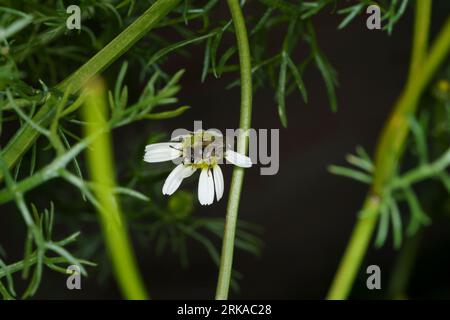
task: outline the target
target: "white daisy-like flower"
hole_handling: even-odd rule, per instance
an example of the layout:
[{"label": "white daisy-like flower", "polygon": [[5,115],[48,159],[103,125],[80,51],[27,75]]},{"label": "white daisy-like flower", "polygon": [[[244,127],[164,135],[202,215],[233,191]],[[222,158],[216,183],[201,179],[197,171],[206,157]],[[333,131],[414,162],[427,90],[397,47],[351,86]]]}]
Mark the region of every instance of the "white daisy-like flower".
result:
[{"label": "white daisy-like flower", "polygon": [[229,162],[239,167],[248,168],[252,166],[251,158],[224,147],[222,134],[209,130],[205,131],[201,130],[196,132],[176,137],[169,142],[158,143],[147,145],[145,149],[144,161],[152,163],[174,160],[178,159],[182,162],[176,166],[167,177],[163,186],[162,191],[163,195],[172,195],[179,187],[184,179],[195,173],[197,169],[201,170],[198,187],[198,198],[201,205],[209,205],[213,203],[215,197],[218,202],[222,197],[224,192],[224,178],[219,164],[223,163],[224,158]]}]

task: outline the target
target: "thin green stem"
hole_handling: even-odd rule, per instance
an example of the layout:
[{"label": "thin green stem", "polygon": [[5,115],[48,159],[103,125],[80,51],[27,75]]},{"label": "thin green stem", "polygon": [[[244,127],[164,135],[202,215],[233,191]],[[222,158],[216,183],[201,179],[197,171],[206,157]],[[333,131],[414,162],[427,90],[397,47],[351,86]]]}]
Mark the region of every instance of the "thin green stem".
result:
[{"label": "thin green stem", "polygon": [[[248,128],[250,130],[252,106],[252,83],[251,60],[250,52],[247,33],[244,17],[238,0],[227,0],[232,17],[235,29],[238,47],[240,65],[241,81],[241,99],[240,126],[241,132],[238,140],[237,151],[242,154],[246,154],[248,145]],[[231,277],[233,257],[235,234],[239,204],[244,176],[244,168],[235,167],[233,172],[231,184],[226,217],[219,272],[216,295],[216,299],[221,300],[227,299],[228,295]]]},{"label": "thin green stem", "polygon": [[[68,89],[69,94],[73,94],[79,91],[82,86],[91,78],[95,75],[101,72],[124,53],[136,42],[140,39],[151,29],[157,25],[181,0],[157,0],[150,8],[99,52],[64,81],[57,85],[56,89],[64,92]],[[5,162],[8,168],[12,167],[34,143],[39,136],[39,132],[34,128],[28,124],[24,124],[17,132],[0,154]],[[55,111],[53,107],[56,99],[54,96],[48,96],[46,101],[33,118],[33,122],[40,126],[45,127],[50,123]],[[0,182],[4,177],[0,171]]]},{"label": "thin green stem", "polygon": [[404,188],[409,186],[415,183],[437,175],[439,173],[444,171],[450,164],[450,149],[448,149],[442,157],[432,163],[422,165],[417,168],[413,169],[406,173],[401,177],[394,181],[389,187],[392,189]]},{"label": "thin green stem", "polygon": [[95,134],[82,140],[65,153],[57,157],[49,164],[32,175],[19,182],[16,182],[13,190],[6,188],[0,190],[0,205],[4,204],[14,199],[15,192],[25,193],[50,180],[58,177],[61,170],[90,144],[95,137]]},{"label": "thin green stem", "polygon": [[[22,260],[11,264],[6,266],[7,267],[0,270],[0,278],[6,277],[8,273],[10,274],[15,273],[21,271],[29,266],[37,263],[37,254],[33,252],[30,256],[27,261]],[[54,265],[63,263],[67,263],[67,259],[64,257],[44,257],[44,263],[48,265]],[[96,264],[90,262],[85,260],[77,260],[81,263],[87,265],[95,266]],[[66,271],[65,267],[63,271]]]},{"label": "thin green stem", "polygon": [[423,91],[428,84],[438,67],[446,57],[450,49],[450,17],[446,22],[436,39],[427,56],[427,48],[426,44],[428,35],[431,10],[431,0],[417,0],[416,5],[416,10],[412,58],[409,77],[404,90],[397,101],[380,137],[375,156],[375,163],[374,178],[371,188],[361,211],[365,213],[362,218],[358,220],[338,269],[327,297],[329,299],[346,299],[349,294],[367,249],[378,219],[378,212],[382,199],[384,189],[392,178],[404,148],[404,144],[409,131],[408,117],[414,114],[417,108],[418,101]]}]

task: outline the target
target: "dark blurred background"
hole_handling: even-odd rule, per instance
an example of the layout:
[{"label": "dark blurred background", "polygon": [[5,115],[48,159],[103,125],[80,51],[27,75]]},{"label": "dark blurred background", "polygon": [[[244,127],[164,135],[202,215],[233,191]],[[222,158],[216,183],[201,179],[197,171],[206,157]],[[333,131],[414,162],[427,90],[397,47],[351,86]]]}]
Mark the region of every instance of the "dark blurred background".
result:
[{"label": "dark blurred background", "polygon": [[[280,128],[280,170],[275,176],[260,176],[258,167],[247,170],[241,200],[239,218],[262,226],[264,245],[261,258],[237,250],[233,266],[244,276],[239,282],[241,290],[232,292],[231,299],[324,299],[345,248],[367,190],[365,185],[330,174],[327,170],[329,164],[344,164],[344,156],[360,145],[372,154],[380,130],[404,84],[408,68],[412,25],[411,7],[390,36],[385,32],[366,29],[364,15],[358,18],[342,31],[336,30],[341,18],[325,12],[314,18],[320,45],[338,72],[340,86],[337,92],[339,108],[336,114],[330,111],[323,81],[315,68],[308,69],[304,77],[310,99],[306,106],[297,93],[287,99],[289,125],[287,129],[281,128],[272,89],[259,89],[254,96],[252,128]],[[240,92],[238,88],[227,90],[223,89],[236,75],[209,80],[204,85],[200,81],[204,46],[192,46],[190,58],[170,56],[170,72],[186,67],[187,71],[182,80],[182,90],[179,96],[180,103],[192,106],[183,116],[151,125],[152,129],[169,132],[177,128],[192,129],[194,120],[202,120],[205,128],[234,128],[238,126]],[[213,298],[217,276],[217,269],[205,250],[193,241],[189,246],[190,267],[182,268],[177,257],[169,252],[158,257],[136,245],[139,264],[151,296],[158,299],[185,298]],[[425,230],[413,272],[409,293],[412,298],[450,297],[450,237],[448,220],[438,220]],[[383,249],[375,250],[372,246],[364,261],[352,294],[353,298],[374,298],[382,296],[387,287],[392,268],[398,254],[392,248],[390,238]],[[102,285],[98,285],[98,276],[93,269],[88,279],[83,279],[81,291],[68,291],[65,287],[65,276],[46,271],[43,284],[36,298],[120,298],[119,293],[112,278]],[[7,226],[15,221],[21,225],[15,206],[3,207],[0,217],[0,241],[10,252],[13,247],[21,248],[22,243],[14,244],[14,240],[21,241],[23,235],[15,236],[16,230]],[[149,123],[143,123],[118,130],[113,136],[117,162],[126,160],[133,137],[148,130]],[[224,200],[207,207],[196,206],[195,215],[211,217],[224,217],[231,170],[228,166],[224,171],[226,187]],[[366,267],[372,264],[380,265],[382,273],[382,291],[370,291],[365,288]],[[434,27],[439,27],[448,12],[435,11]],[[182,187],[196,190],[196,178]],[[81,232],[99,232],[95,229],[85,229],[81,226]],[[277,34],[274,34],[274,43],[278,43]],[[220,241],[214,241],[219,248]]]}]

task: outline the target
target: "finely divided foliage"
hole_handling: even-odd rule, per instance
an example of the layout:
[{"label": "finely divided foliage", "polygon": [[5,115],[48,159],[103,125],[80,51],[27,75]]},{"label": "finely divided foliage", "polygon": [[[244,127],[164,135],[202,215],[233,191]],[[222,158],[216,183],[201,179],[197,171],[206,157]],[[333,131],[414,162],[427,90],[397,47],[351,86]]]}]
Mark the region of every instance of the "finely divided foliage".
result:
[{"label": "finely divided foliage", "polygon": [[[145,121],[150,129],[130,144],[129,159],[117,166],[109,161],[117,176],[117,184],[111,184],[114,203],[120,203],[123,215],[139,246],[151,246],[158,255],[169,250],[178,255],[183,266],[188,265],[187,239],[197,241],[218,267],[221,257],[211,237],[223,238],[224,219],[199,217],[193,213],[195,204],[192,191],[180,190],[181,180],[201,168],[198,197],[201,204],[209,204],[226,194],[222,173],[213,156],[200,163],[186,160],[163,181],[170,167],[158,164],[151,168],[142,162],[142,151],[147,144],[145,162],[158,162],[183,157],[187,141],[183,140],[174,148],[158,148],[160,141],[167,141],[168,133],[158,132],[154,123],[182,115],[190,107],[178,104],[177,96],[184,69],[170,75],[168,62],[173,54],[186,55],[190,46],[204,46],[203,65],[193,66],[186,61],[186,67],[202,70],[199,81],[207,82],[230,72],[236,78],[228,84],[228,89],[247,86],[255,94],[259,88],[271,87],[281,124],[286,127],[288,123],[287,97],[297,90],[303,104],[310,100],[304,75],[307,68],[314,68],[322,77],[331,110],[337,111],[337,74],[322,47],[314,25],[314,16],[322,12],[343,16],[338,28],[343,28],[365,12],[366,6],[375,2],[382,8],[384,28],[389,34],[409,5],[407,0],[338,2],[333,0],[303,1],[261,0],[239,2],[244,13],[251,56],[251,88],[239,76],[242,47],[226,42],[244,26],[224,10],[226,3],[218,0],[191,1],[169,0],[147,1],[123,0],[87,0],[81,2],[82,30],[66,29],[66,2],[61,0],[48,2],[3,0],[0,6],[0,205],[14,204],[23,221],[22,240],[15,238],[25,248],[21,259],[13,262],[8,256],[8,248],[0,247],[0,293],[4,299],[27,298],[34,296],[43,282],[44,267],[64,274],[68,265],[80,265],[82,273],[93,272],[107,276],[112,271],[104,247],[118,251],[118,257],[132,257],[125,237],[117,243],[99,234],[79,234],[79,224],[98,226],[94,211],[102,212],[107,204],[101,196],[99,181],[90,181],[94,164],[86,163],[81,155],[101,135],[111,140],[111,132],[122,127]],[[399,202],[407,202],[410,216],[407,232],[412,234],[431,221],[423,209],[412,185],[426,179],[438,179],[449,191],[450,177],[445,171],[450,162],[449,150],[430,151],[427,146],[430,140],[437,141],[436,136],[427,136],[430,127],[437,128],[439,139],[448,134],[449,102],[448,88],[437,86],[433,101],[436,106],[433,112],[424,110],[419,117],[412,114],[409,120],[412,133],[409,150],[419,158],[419,167],[398,172],[386,185],[379,212],[380,218],[376,244],[382,246],[392,224],[394,245],[400,248],[403,236]],[[370,184],[376,166],[360,147],[348,160],[357,169],[332,166],[330,171]],[[250,223],[238,220],[234,247],[259,256],[261,249],[260,228]],[[88,131],[90,117],[82,117],[78,111],[90,99],[109,106],[98,132]],[[112,90],[101,90],[91,99],[85,82],[97,75],[103,75]],[[229,151],[224,157],[240,167],[250,167],[251,163],[245,156]],[[146,298],[137,285],[121,289],[126,298]],[[74,234],[54,240],[55,228],[60,225]],[[18,272],[28,284],[23,293],[15,290]],[[230,276],[232,287],[238,289],[239,272],[233,269]],[[139,89],[138,93],[126,84],[133,82]],[[440,75],[448,84],[448,72]],[[282,35],[280,42],[273,38],[273,34]],[[439,120],[446,111],[447,123]],[[307,51],[298,52],[302,43]],[[160,194],[166,194],[174,194],[168,199]],[[124,282],[140,277],[124,278]]]}]

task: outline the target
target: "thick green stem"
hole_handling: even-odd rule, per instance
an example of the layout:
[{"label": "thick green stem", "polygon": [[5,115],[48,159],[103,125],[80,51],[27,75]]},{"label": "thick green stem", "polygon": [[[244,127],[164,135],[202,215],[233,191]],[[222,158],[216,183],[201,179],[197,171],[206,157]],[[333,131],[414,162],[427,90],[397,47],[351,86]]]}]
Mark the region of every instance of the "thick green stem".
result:
[{"label": "thick green stem", "polygon": [[450,18],[448,18],[443,28],[437,37],[428,55],[426,55],[431,8],[431,0],[417,0],[416,5],[416,12],[411,66],[408,80],[404,90],[397,101],[380,137],[376,151],[375,160],[374,180],[367,198],[361,211],[364,212],[364,217],[358,220],[327,297],[329,299],[344,299],[348,297],[368,246],[378,218],[378,211],[386,185],[392,177],[402,154],[404,145],[409,131],[408,117],[414,114],[417,108],[418,101],[423,91],[428,84],[438,67],[446,57],[450,49]]},{"label": "thick green stem", "polygon": [[394,266],[388,287],[388,296],[392,299],[407,299],[407,294],[408,284],[412,273],[414,264],[416,260],[419,247],[423,236],[423,232],[417,232],[413,237],[408,238],[399,254],[398,258]]},{"label": "thick green stem", "polygon": [[335,275],[332,285],[328,294],[327,299],[345,299],[348,295],[360,267],[361,262],[367,249],[369,243],[376,224],[376,219],[375,217],[379,208],[379,199],[376,197],[368,197],[365,201],[363,208],[365,218],[360,218],[355,226],[345,252],[342,258],[341,263]]},{"label": "thick green stem", "polygon": [[[245,22],[238,0],[228,0],[228,4],[232,17],[234,23],[238,47],[239,55],[241,79],[241,100],[240,123],[241,134],[238,140],[237,151],[242,154],[246,154],[248,143],[248,129],[250,128],[252,107],[252,88],[251,59],[247,33]],[[242,188],[244,175],[244,169],[235,167],[233,172],[228,203],[225,226],[217,288],[216,295],[216,299],[221,300],[227,299],[228,295],[231,277],[233,257],[235,234],[240,196]]]},{"label": "thick green stem", "polygon": [[94,190],[99,204],[98,210],[106,244],[112,261],[115,275],[123,295],[129,299],[148,299],[135,259],[129,239],[125,221],[122,216],[119,202],[113,191],[116,185],[115,180],[115,173],[110,135],[107,122],[107,98],[105,86],[101,80],[95,79],[90,81],[86,89],[86,102],[82,110],[83,119],[87,124],[84,131],[86,137],[95,137],[87,151],[87,161],[89,172],[96,186]]},{"label": "thick green stem", "polygon": [[134,43],[140,39],[178,4],[181,0],[158,0],[145,12],[135,21],[86,63],[68,78],[57,86],[62,92],[70,85],[72,92],[76,92],[93,76],[101,72],[130,48]]},{"label": "thick green stem", "polygon": [[427,48],[428,48],[430,20],[431,18],[431,1],[425,0],[427,1],[420,0],[416,2],[416,17],[414,27],[414,34],[413,39],[411,60],[409,70],[408,79],[413,78],[417,72],[419,72],[421,64],[425,61],[426,53]]},{"label": "thick green stem", "polygon": [[[70,94],[76,93],[87,81],[95,75],[101,72],[124,53],[137,41],[141,38],[163,18],[181,1],[179,0],[158,0],[145,12],[135,21],[79,69],[55,88],[63,92],[69,90]],[[34,143],[39,136],[39,132],[29,125],[25,123],[18,131],[3,150],[1,150],[1,155],[8,168],[12,167]],[[54,113],[54,97],[50,97],[50,101],[47,101],[40,109],[33,118],[33,122],[45,128],[50,122]],[[0,173],[0,182],[3,178],[2,172]]]}]

